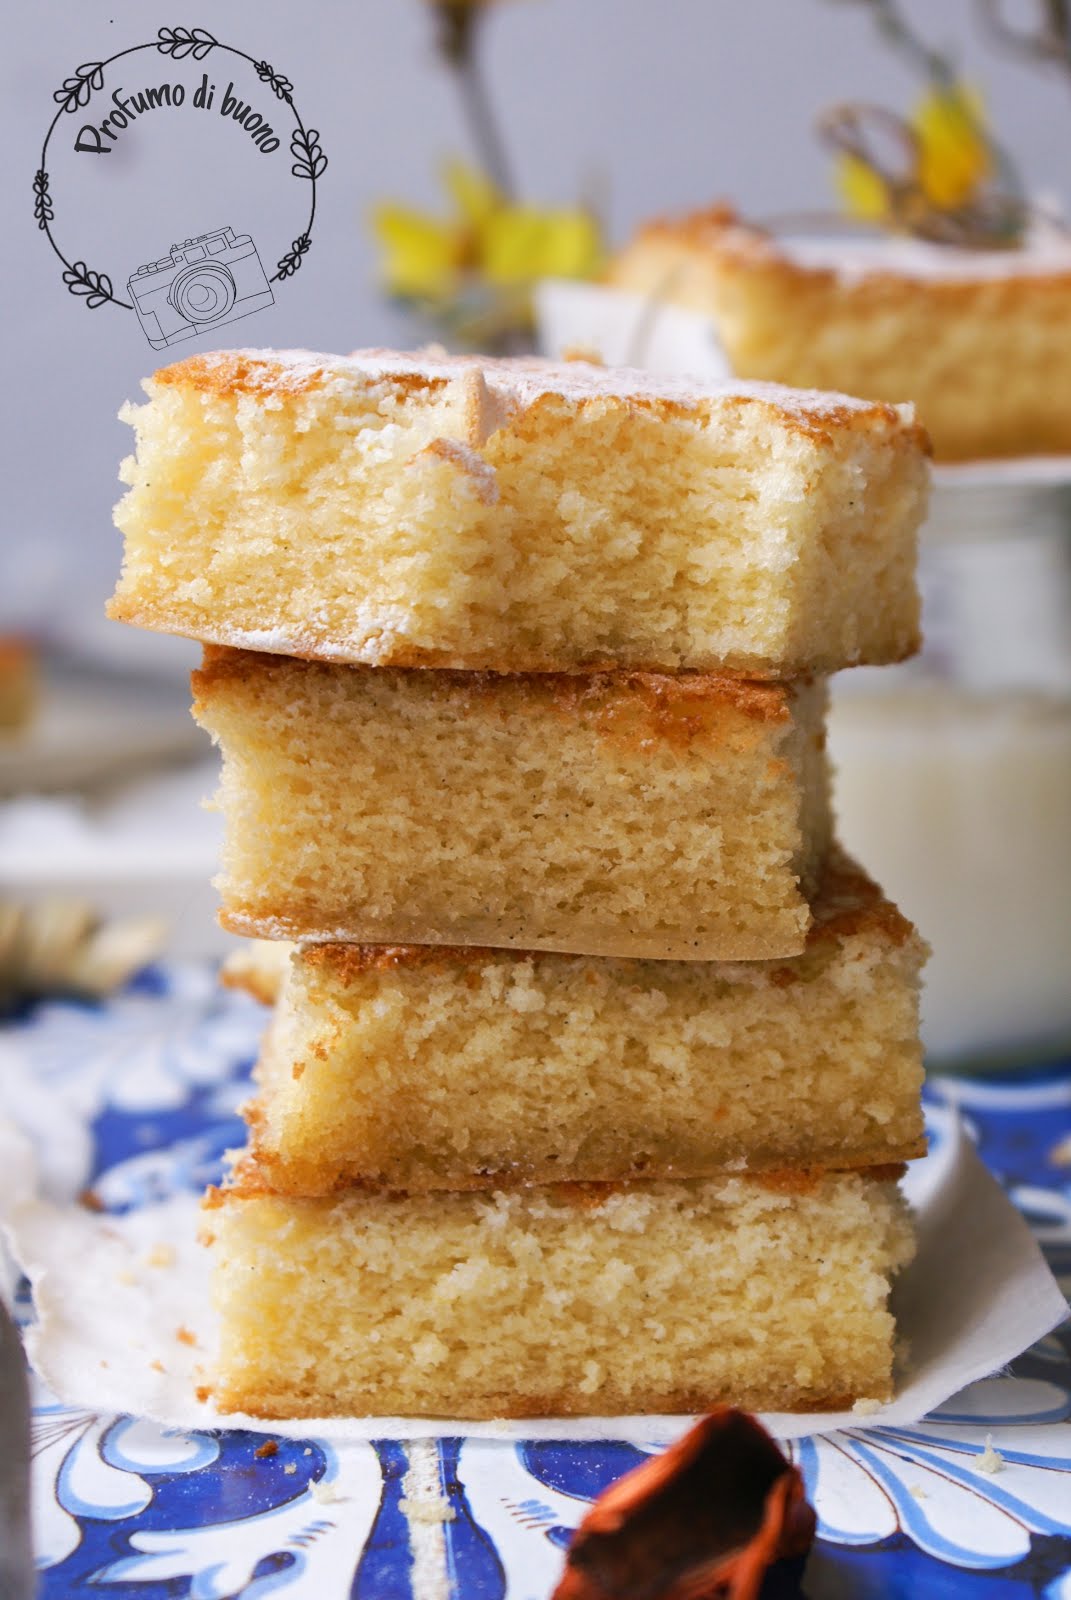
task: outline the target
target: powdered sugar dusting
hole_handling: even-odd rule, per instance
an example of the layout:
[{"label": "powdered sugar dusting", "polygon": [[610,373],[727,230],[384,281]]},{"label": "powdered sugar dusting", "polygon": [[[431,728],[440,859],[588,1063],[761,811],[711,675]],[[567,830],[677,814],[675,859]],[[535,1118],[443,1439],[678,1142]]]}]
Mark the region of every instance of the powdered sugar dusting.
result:
[{"label": "powdered sugar dusting", "polygon": [[[204,644],[330,662],[378,666],[402,664],[413,655],[411,610],[402,604],[351,603],[344,626],[336,617],[316,616],[254,628],[219,620],[199,620],[192,636]],[[137,626],[153,627],[152,621],[139,618]]]},{"label": "powdered sugar dusting", "polygon": [[834,271],[840,281],[850,286],[873,276],[891,274],[919,281],[939,281],[964,284],[1027,277],[1071,275],[1071,236],[1061,230],[1047,230],[1030,237],[1022,249],[970,250],[912,238],[885,236],[871,238],[803,237],[777,239],[776,248],[794,264],[802,268]]},{"label": "powdered sugar dusting", "polygon": [[908,426],[915,421],[912,406],[889,406],[833,392],[795,389],[768,382],[728,379],[716,382],[685,377],[659,376],[627,367],[607,368],[585,362],[556,362],[536,358],[496,359],[473,356],[448,356],[430,352],[405,353],[375,349],[358,351],[346,357],[299,350],[244,349],[209,353],[167,370],[181,383],[185,366],[192,373],[218,373],[223,387],[230,379],[264,395],[293,393],[312,388],[342,388],[408,379],[426,383],[454,383],[479,374],[502,421],[548,397],[559,397],[574,406],[601,399],[664,402],[689,410],[701,411],[725,401],[759,402],[798,422],[826,423],[843,419],[845,414],[895,416]]}]

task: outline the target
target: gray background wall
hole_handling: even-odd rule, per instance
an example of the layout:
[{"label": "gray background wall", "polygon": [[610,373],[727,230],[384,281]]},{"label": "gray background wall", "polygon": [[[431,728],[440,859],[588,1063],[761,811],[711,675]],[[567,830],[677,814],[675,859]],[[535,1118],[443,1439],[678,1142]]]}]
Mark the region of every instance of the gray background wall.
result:
[{"label": "gray background wall", "polygon": [[[412,342],[412,326],[377,291],[366,213],[385,194],[432,207],[439,202],[436,167],[447,152],[467,153],[466,132],[451,81],[434,55],[430,19],[422,0],[236,0],[193,7],[134,0],[44,0],[35,6],[5,6],[2,302],[6,319],[3,506],[0,524],[0,627],[19,621],[101,649],[118,633],[99,620],[120,553],[110,521],[117,465],[130,437],[114,413],[158,360],[130,315],[107,307],[91,312],[63,290],[57,266],[33,221],[31,183],[55,88],[75,65],[152,37],[161,24],[201,25],[269,61],[291,78],[302,115],[319,129],[331,164],[322,181],[314,247],[301,272],[269,308],[230,334],[179,347],[176,353],[232,342],[345,349],[361,344]],[[548,204],[597,186],[616,240],[644,216],[730,196],[752,215],[830,204],[828,160],[809,130],[818,107],[851,95],[905,108],[919,87],[907,66],[880,43],[864,7],[832,0],[504,0],[487,25],[487,67],[524,194]],[[164,253],[188,216],[191,232],[227,222],[258,237],[279,198],[277,177],[251,152],[213,132],[200,149],[183,139],[153,146],[130,137],[110,161],[85,156],[56,159],[64,239],[91,261],[116,258],[124,276],[137,259]],[[1033,185],[1068,200],[1071,76],[1031,68],[994,49],[978,26],[970,0],[913,0],[906,9],[931,38],[955,49]],[[131,83],[159,76],[132,72]]]}]

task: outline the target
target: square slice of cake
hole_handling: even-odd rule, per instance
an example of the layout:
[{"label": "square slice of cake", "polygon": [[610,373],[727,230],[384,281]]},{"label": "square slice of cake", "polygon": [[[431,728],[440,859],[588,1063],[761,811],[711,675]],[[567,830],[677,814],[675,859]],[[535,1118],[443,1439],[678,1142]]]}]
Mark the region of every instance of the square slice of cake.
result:
[{"label": "square slice of cake", "polygon": [[608,667],[723,670],[774,678],[902,658],[917,648],[916,535],[927,494],[926,442],[909,409],[746,383],[704,387],[586,365],[363,353],[353,357],[245,351],[199,355],[164,369],[148,382],[149,404],[123,412],[137,432],[137,452],[121,469],[129,488],[115,515],[126,540],[125,567],[109,613],[116,619],[213,642],[345,662],[520,671]]},{"label": "square slice of cake", "polygon": [[848,391],[875,400],[913,401],[929,432],[938,461],[1071,452],[1071,243],[1065,229],[1027,237],[1021,248],[969,249],[901,237],[775,237],[740,220],[729,208],[717,207],[683,219],[647,224],[611,265],[611,284],[706,313],[712,318],[733,370],[742,377]]},{"label": "square slice of cake", "polygon": [[[275,1191],[316,1196],[350,1184],[411,1191],[709,1175],[722,1170],[887,1164],[924,1154],[918,1009],[919,972],[926,949],[911,926],[866,878],[842,861],[826,872],[804,954],[787,960],[752,963],[654,961],[426,946],[385,947],[331,944],[296,950],[259,1063],[260,1098],[247,1112],[259,1166]],[[248,974],[257,993],[271,987],[269,971]]]},{"label": "square slice of cake", "polygon": [[912,1255],[911,1227],[893,1176],[853,1173],[736,1177],[603,1188],[567,1185],[502,1192],[400,1196],[348,1191],[327,1199],[287,1198],[265,1191],[255,1166],[241,1164],[233,1186],[208,1195],[204,1234],[214,1253],[214,1292],[223,1325],[214,1392],[221,1409],[277,1418],[372,1414],[476,1418],[700,1412],[722,1402],[765,1410],[833,1409],[892,1394],[894,1321],[887,1304],[890,1278]]},{"label": "square slice of cake", "polygon": [[225,927],[253,935],[382,944],[465,944],[671,959],[759,959],[800,953],[830,829],[824,734],[825,681],[762,685],[705,674],[490,675],[423,669],[346,667],[212,648],[194,679],[196,715],[224,752],[221,801],[227,823],[221,887]]}]

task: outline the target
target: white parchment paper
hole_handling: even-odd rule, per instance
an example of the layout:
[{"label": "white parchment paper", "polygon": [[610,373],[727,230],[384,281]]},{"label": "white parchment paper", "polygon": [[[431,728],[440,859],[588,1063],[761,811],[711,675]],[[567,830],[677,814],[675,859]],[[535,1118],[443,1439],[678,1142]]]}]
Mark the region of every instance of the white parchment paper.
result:
[{"label": "white parchment paper", "polygon": [[[488,1422],[383,1417],[354,1419],[336,1417],[278,1424],[218,1411],[196,1391],[209,1381],[216,1330],[208,1290],[209,1254],[196,1243],[198,1201],[190,1194],[114,1217],[42,1198],[32,1145],[12,1124],[0,1123],[0,1170],[4,1175],[4,1227],[12,1255],[31,1281],[38,1321],[27,1337],[32,1362],[59,1400],[97,1413],[133,1413],[179,1429],[245,1427],[281,1436],[352,1439],[450,1436],[575,1439],[610,1438],[647,1446],[663,1444],[681,1432],[688,1418],[645,1416]],[[764,1419],[781,1438],[794,1438],[851,1426],[913,1423],[970,1383],[997,1371],[1067,1316],[1066,1304],[1025,1223],[978,1158],[952,1112],[935,1154],[913,1165],[906,1183],[918,1219],[919,1254],[896,1288],[899,1327],[910,1353],[895,1400],[875,1412],[777,1415]]]}]

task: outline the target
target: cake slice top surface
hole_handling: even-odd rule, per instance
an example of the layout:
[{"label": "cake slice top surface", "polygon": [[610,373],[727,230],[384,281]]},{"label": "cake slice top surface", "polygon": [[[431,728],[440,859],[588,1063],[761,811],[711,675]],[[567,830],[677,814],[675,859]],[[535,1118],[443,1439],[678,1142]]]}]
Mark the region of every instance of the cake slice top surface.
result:
[{"label": "cake slice top surface", "polygon": [[637,238],[665,236],[753,265],[790,267],[806,273],[831,274],[845,285],[886,277],[951,285],[960,285],[1023,278],[1071,278],[1071,231],[1041,222],[1028,231],[1020,247],[974,249],[896,234],[774,233],[739,216],[731,206],[720,204],[674,219],[655,219],[640,228]]},{"label": "cake slice top surface", "polygon": [[732,379],[714,382],[692,378],[656,376],[632,368],[609,368],[582,361],[556,362],[535,358],[493,358],[371,349],[344,356],[298,350],[245,349],[202,353],[161,369],[145,385],[150,394],[158,386],[186,387],[222,397],[249,396],[266,403],[316,391],[344,392],[384,384],[403,385],[415,395],[465,381],[487,408],[484,431],[487,435],[544,399],[558,399],[575,408],[600,400],[663,408],[675,414],[692,411],[702,415],[734,406],[761,405],[776,416],[783,426],[823,436],[833,429],[877,428],[910,435],[924,446],[927,438],[910,404],[892,405],[825,391],[796,389],[769,382]]},{"label": "cake slice top surface", "polygon": [[779,240],[783,253],[799,267],[831,270],[846,281],[880,273],[920,280],[967,282],[1023,277],[1071,277],[1071,237],[1028,239],[1021,248],[970,249],[901,236],[849,237],[799,235]]}]

